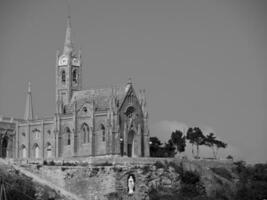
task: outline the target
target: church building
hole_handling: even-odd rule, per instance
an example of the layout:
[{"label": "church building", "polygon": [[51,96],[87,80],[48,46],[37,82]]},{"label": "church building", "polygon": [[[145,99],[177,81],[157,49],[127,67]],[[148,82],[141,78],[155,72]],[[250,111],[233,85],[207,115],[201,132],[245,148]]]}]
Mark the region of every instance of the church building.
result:
[{"label": "church building", "polygon": [[103,156],[110,156],[149,157],[149,139],[148,116],[146,105],[145,90],[141,90],[137,94],[130,79],[129,81],[120,87],[113,87],[107,88],[82,90],[82,71],[81,52],[74,49],[71,37],[71,28],[70,17],[68,17],[64,46],[62,52],[58,52],[57,55],[55,75],[56,79],[56,97],[55,101],[56,105],[56,113],[52,116],[48,118],[34,119],[32,103],[31,85],[29,84],[27,94],[26,105],[24,119],[20,119],[0,117],[0,157],[18,159],[35,160],[71,158]]}]

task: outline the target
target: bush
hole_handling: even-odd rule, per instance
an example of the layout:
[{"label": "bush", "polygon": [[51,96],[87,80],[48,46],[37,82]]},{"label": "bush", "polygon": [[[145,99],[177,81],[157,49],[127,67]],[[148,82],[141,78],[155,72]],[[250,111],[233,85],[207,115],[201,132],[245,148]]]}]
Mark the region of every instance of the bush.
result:
[{"label": "bush", "polygon": [[175,171],[176,173],[181,174],[183,173],[183,169],[182,165],[178,165],[178,164],[172,161],[168,163],[168,166],[172,167]]},{"label": "bush", "polygon": [[106,195],[106,196],[108,200],[115,200],[119,199],[119,196],[117,192],[113,192]]},{"label": "bush", "polygon": [[114,172],[122,172],[123,168],[122,170],[122,167],[119,167],[117,166],[113,168]]},{"label": "bush", "polygon": [[150,166],[146,165],[143,167],[143,174],[147,174],[150,170]]},{"label": "bush", "polygon": [[152,188],[149,192],[149,199],[152,200],[158,200],[162,199],[167,200],[173,200],[180,199],[182,200],[178,192],[176,191],[172,191],[169,189],[167,189],[163,187],[159,187],[157,188]]},{"label": "bush", "polygon": [[39,163],[36,167],[38,170],[42,167],[41,163],[40,165]]},{"label": "bush", "polygon": [[236,200],[258,200],[267,199],[267,164],[256,164],[253,166],[246,166],[244,163],[240,162],[235,164],[237,165],[236,169],[239,174],[238,190],[236,194]]},{"label": "bush", "polygon": [[198,196],[199,194],[195,185],[191,184],[183,184],[181,188],[181,191],[180,191],[182,195],[182,196],[187,197],[193,198],[194,197]]},{"label": "bush", "polygon": [[48,163],[50,164],[48,165],[55,166],[55,162],[53,160]]},{"label": "bush", "polygon": [[93,168],[89,176],[90,177],[96,176],[99,171],[99,168]]},{"label": "bush", "polygon": [[161,168],[165,168],[165,166],[162,162],[158,161],[157,160],[154,164],[154,165],[156,168],[157,169]]},{"label": "bush", "polygon": [[199,182],[200,181],[200,177],[198,173],[196,172],[190,171],[186,171],[181,175],[181,179],[184,184],[195,184]]}]

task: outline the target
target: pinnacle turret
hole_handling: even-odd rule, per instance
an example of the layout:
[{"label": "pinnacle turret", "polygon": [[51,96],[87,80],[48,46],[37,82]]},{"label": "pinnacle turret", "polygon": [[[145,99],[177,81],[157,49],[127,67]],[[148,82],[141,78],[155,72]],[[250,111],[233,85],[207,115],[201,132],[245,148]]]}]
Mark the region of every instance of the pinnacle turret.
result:
[{"label": "pinnacle turret", "polygon": [[31,84],[32,83],[28,82],[28,87],[27,96],[25,110],[24,119],[27,120],[33,120],[33,108],[32,103],[31,88]]}]

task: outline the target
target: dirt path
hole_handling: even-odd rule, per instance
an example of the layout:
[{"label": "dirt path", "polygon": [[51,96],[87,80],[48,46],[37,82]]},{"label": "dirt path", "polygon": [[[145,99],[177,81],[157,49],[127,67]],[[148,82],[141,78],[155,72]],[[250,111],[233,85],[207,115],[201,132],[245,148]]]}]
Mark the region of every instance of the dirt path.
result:
[{"label": "dirt path", "polygon": [[18,166],[11,164],[5,160],[4,160],[0,158],[0,164],[8,165],[15,168],[15,169],[19,171],[23,174],[33,179],[33,181],[38,182],[38,183],[49,187],[50,188],[54,189],[57,193],[61,194],[67,198],[67,199],[72,200],[83,200],[83,199],[79,197],[74,194],[69,192],[62,188],[48,181],[43,179],[32,173]]}]

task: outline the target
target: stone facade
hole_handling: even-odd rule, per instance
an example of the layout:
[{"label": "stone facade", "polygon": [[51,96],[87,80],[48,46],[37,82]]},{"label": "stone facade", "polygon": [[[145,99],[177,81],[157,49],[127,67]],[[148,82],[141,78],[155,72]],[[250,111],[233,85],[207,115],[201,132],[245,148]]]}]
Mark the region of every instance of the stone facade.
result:
[{"label": "stone facade", "polygon": [[[130,80],[126,84],[121,87],[115,87],[100,89],[96,89],[82,90],[82,70],[81,53],[74,50],[71,39],[71,30],[70,17],[68,17],[64,48],[62,52],[58,52],[55,69],[56,73],[56,114],[50,118],[34,119],[33,115],[30,84],[28,90],[25,115],[23,120],[16,120],[5,122],[0,119],[2,129],[1,146],[5,145],[1,150],[1,157],[8,157],[22,159],[50,159],[88,157],[95,156],[112,155],[134,157],[149,157],[149,140],[148,117],[146,106],[145,91],[143,90],[137,95]],[[3,130],[11,130],[9,135]],[[10,153],[6,154],[7,146]],[[10,126],[14,128],[6,128],[5,126]]]}]

